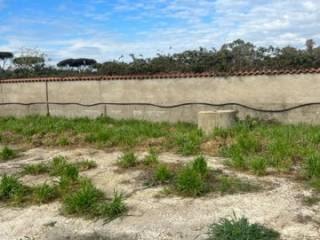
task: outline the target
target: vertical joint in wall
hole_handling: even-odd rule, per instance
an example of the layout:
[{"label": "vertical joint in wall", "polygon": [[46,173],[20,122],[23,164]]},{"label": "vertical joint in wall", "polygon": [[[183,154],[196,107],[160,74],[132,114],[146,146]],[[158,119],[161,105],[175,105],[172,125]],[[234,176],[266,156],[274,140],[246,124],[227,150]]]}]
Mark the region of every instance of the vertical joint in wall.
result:
[{"label": "vertical joint in wall", "polygon": [[46,89],[46,115],[49,116],[50,114],[49,102],[48,89],[48,82],[46,79],[45,83]]}]

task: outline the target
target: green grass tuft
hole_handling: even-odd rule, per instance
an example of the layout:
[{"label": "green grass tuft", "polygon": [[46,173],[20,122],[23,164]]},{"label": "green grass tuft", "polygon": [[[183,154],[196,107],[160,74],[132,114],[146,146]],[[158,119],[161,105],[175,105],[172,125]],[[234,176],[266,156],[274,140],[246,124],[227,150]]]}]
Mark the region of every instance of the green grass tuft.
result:
[{"label": "green grass tuft", "polygon": [[118,158],[118,165],[123,168],[128,168],[135,167],[137,164],[137,160],[138,162],[137,156],[132,152],[127,152],[125,153]]},{"label": "green grass tuft", "polygon": [[22,203],[26,194],[27,193],[29,189],[22,184],[17,177],[4,175],[1,179],[0,186],[0,199],[1,201],[10,202],[17,204]]},{"label": "green grass tuft", "polygon": [[209,228],[208,236],[207,240],[280,240],[280,234],[275,231],[258,224],[250,224],[246,218],[243,217],[239,219],[235,218],[231,219],[223,218],[217,223],[212,224]]},{"label": "green grass tuft", "polygon": [[148,155],[144,158],[143,163],[144,165],[149,166],[155,165],[158,164],[159,161],[157,152],[153,149],[151,149],[153,148],[149,149]]},{"label": "green grass tuft", "polygon": [[173,176],[173,174],[168,167],[164,164],[159,164],[156,168],[154,172],[154,176],[153,177],[154,183],[158,184],[169,183]]},{"label": "green grass tuft", "polygon": [[50,171],[48,165],[44,163],[40,163],[38,164],[29,164],[24,166],[23,169],[23,174],[32,175],[39,175],[47,173]]},{"label": "green grass tuft", "polygon": [[203,176],[204,176],[208,173],[208,169],[207,162],[204,156],[203,155],[199,155],[201,156],[196,157],[193,162],[192,164],[192,168]]},{"label": "green grass tuft", "polygon": [[265,175],[266,173],[267,166],[267,162],[265,158],[261,157],[255,157],[249,161],[249,167],[253,173],[259,176]]},{"label": "green grass tuft", "polygon": [[94,213],[95,213],[96,204],[100,201],[103,196],[103,193],[96,188],[88,179],[83,179],[80,183],[79,189],[77,191],[69,193],[66,197],[65,195],[63,202],[63,208],[66,214],[77,215],[90,216]]},{"label": "green grass tuft", "polygon": [[123,199],[123,195],[116,192],[115,192],[113,197],[111,201],[98,204],[96,212],[98,212],[96,214],[106,219],[106,221],[109,221],[121,216],[127,211],[127,208],[125,204]]},{"label": "green grass tuft", "polygon": [[182,168],[177,174],[176,178],[175,187],[179,193],[186,196],[190,196],[194,197],[202,195],[205,191],[205,183],[200,173],[193,168],[192,166],[188,165]]},{"label": "green grass tuft", "polygon": [[5,161],[9,160],[14,159],[17,155],[15,151],[6,146],[0,151],[0,161]]},{"label": "green grass tuft", "polygon": [[45,183],[39,186],[34,187],[33,192],[33,200],[37,203],[41,204],[50,202],[54,200],[59,196],[55,187],[52,187]]}]

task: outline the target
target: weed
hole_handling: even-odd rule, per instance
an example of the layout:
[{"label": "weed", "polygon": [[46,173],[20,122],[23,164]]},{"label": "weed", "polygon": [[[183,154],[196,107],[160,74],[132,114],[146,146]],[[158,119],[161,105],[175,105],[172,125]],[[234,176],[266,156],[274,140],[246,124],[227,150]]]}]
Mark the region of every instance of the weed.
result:
[{"label": "weed", "polygon": [[70,144],[70,141],[65,137],[60,137],[62,138],[58,139],[58,145],[62,146],[66,146]]},{"label": "weed", "polygon": [[68,178],[73,181],[77,180],[79,176],[79,172],[77,167],[73,165],[69,164],[68,164],[66,165],[65,165],[63,170],[58,174],[61,176]]},{"label": "weed", "polygon": [[316,153],[313,154],[307,158],[304,165],[304,169],[305,175],[308,179],[319,178],[320,178],[320,154]]},{"label": "weed", "polygon": [[5,201],[9,201],[15,203],[20,203],[22,202],[24,197],[28,191],[28,188],[23,185],[16,177],[4,175],[1,180],[0,185],[0,200]]},{"label": "weed", "polygon": [[207,240],[280,240],[280,234],[275,231],[258,224],[250,224],[248,220],[243,217],[239,219],[235,218],[231,219],[223,218],[217,223],[212,224],[209,228],[208,236]]},{"label": "weed", "polygon": [[153,178],[154,182],[159,184],[167,183],[172,179],[173,175],[173,174],[165,164],[159,164],[155,170]]},{"label": "weed", "polygon": [[64,199],[63,203],[63,207],[64,211],[68,214],[77,215],[91,216],[95,211],[95,208],[98,201],[100,201],[103,196],[103,193],[96,188],[95,187],[88,179],[85,179],[81,181],[79,188],[76,192],[69,193]]},{"label": "weed", "polygon": [[206,160],[204,156],[202,155],[201,155],[194,159],[194,160],[192,164],[192,168],[203,176],[205,176],[207,174],[208,170],[208,168]]},{"label": "weed", "polygon": [[153,165],[158,164],[159,160],[158,159],[158,155],[156,151],[152,148],[150,149],[149,150],[148,155],[145,157],[143,161],[144,165],[149,166]]},{"label": "weed", "polygon": [[176,177],[175,188],[176,186],[177,191],[183,195],[195,197],[200,195],[204,193],[205,191],[205,182],[204,182],[200,173],[192,168],[192,166],[188,165],[182,168],[178,173]]},{"label": "weed", "polygon": [[52,187],[45,183],[46,184],[43,184],[34,188],[33,191],[33,198],[35,202],[40,204],[45,203],[47,203],[57,198],[57,192],[55,187]]},{"label": "weed", "polygon": [[254,173],[259,176],[264,175],[266,174],[267,164],[267,162],[265,158],[261,157],[257,157],[252,159],[249,161],[249,166],[250,168],[253,172]]},{"label": "weed", "polygon": [[0,159],[1,161],[5,161],[15,158],[17,154],[16,153],[15,151],[6,146],[0,151]]},{"label": "weed", "polygon": [[35,175],[39,175],[44,174],[49,172],[49,168],[47,164],[43,163],[38,163],[40,164],[33,164],[25,165],[23,168],[23,172],[24,174]]},{"label": "weed", "polygon": [[226,164],[236,169],[242,170],[246,170],[248,168],[247,163],[247,162],[243,156],[239,151],[235,151],[231,153],[230,159],[226,160]]},{"label": "weed", "polygon": [[127,210],[127,208],[123,200],[123,195],[116,192],[115,192],[113,197],[111,201],[109,202],[105,202],[98,205],[97,210],[98,215],[99,215],[105,218],[109,221],[114,219],[124,214]]},{"label": "weed", "polygon": [[176,137],[176,144],[178,145],[179,151],[181,154],[186,155],[191,155],[199,153],[200,149],[200,145],[202,141],[202,132],[200,131],[192,131],[188,133],[178,134]]},{"label": "weed", "polygon": [[137,165],[137,156],[132,152],[129,152],[125,153],[121,156],[118,159],[118,163],[120,167],[124,168],[128,168],[133,167]]},{"label": "weed", "polygon": [[49,169],[50,167],[50,175],[53,176],[58,176],[62,175],[66,165],[68,165],[68,164],[66,160],[63,156],[56,156],[58,157],[54,157],[50,164]]}]

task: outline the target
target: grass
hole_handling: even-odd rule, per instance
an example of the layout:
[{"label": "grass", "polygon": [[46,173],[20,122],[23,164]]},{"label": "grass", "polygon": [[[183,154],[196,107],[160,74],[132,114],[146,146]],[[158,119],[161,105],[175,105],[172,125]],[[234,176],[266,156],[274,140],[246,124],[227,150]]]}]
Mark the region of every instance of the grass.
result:
[{"label": "grass", "polygon": [[[195,124],[179,123],[175,124],[167,123],[157,123],[135,120],[116,120],[101,117],[96,119],[81,118],[69,119],[58,117],[36,116],[30,116],[22,118],[6,117],[0,119],[0,136],[2,144],[35,143],[35,145],[53,146],[70,145],[88,145],[109,148],[134,151],[135,149],[147,146],[148,141],[162,138],[162,142],[155,146],[158,151],[173,151],[185,155],[196,155],[201,154],[201,144],[210,141],[218,141],[220,148],[220,156],[228,158],[227,164],[233,168],[243,171],[249,171],[259,176],[276,172],[300,176],[320,191],[319,163],[318,154],[320,147],[320,125],[299,124],[294,125],[260,121],[253,119],[240,120],[230,129],[215,129],[211,136],[205,137]],[[157,165],[155,154],[151,153],[145,160],[145,165],[152,164]]]},{"label": "grass", "polygon": [[154,172],[153,179],[154,183],[157,184],[162,184],[170,182],[173,176],[173,174],[169,168],[164,164],[159,164],[156,168]]},{"label": "grass", "polygon": [[47,173],[50,171],[48,165],[44,163],[39,163],[37,164],[29,164],[24,166],[23,169],[23,173],[27,175],[39,175]]},{"label": "grass", "polygon": [[48,185],[49,184],[44,183],[44,184],[37,186],[33,189],[33,198],[36,203],[41,204],[50,202],[54,200],[58,197],[58,193],[56,188]]},{"label": "grass", "polygon": [[206,159],[203,155],[200,155],[191,162],[185,165],[177,164],[165,164],[160,162],[154,166],[149,166],[149,168],[142,167],[140,169],[147,172],[145,175],[147,179],[146,184],[150,186],[159,185],[166,185],[169,187],[165,190],[169,194],[173,194],[188,197],[197,197],[202,196],[210,192],[216,192],[222,194],[231,194],[245,192],[250,192],[259,190],[258,185],[249,183],[248,181],[244,181],[237,178],[225,175],[221,171],[217,171],[208,167]]},{"label": "grass", "polygon": [[143,161],[144,165],[148,166],[155,165],[159,163],[158,154],[155,149],[151,148],[150,148],[148,152],[148,154],[144,159]]},{"label": "grass", "polygon": [[86,170],[97,166],[93,161],[86,161],[74,163],[68,163],[64,157],[58,156],[47,164],[42,164],[25,166],[24,173],[33,174],[41,174],[46,173],[59,178],[59,181],[52,186],[45,183],[34,187],[29,187],[21,183],[17,177],[11,176],[3,176],[0,183],[0,201],[10,204],[14,204],[20,206],[24,204],[31,204],[35,203],[40,204],[48,203],[57,199],[62,201],[62,210],[64,214],[92,218],[103,218],[109,221],[122,215],[127,209],[121,194],[115,193],[111,200],[107,201],[104,193],[97,189],[90,180],[79,175],[79,169]]},{"label": "grass", "polygon": [[127,152],[123,154],[118,158],[118,165],[123,168],[128,168],[135,167],[137,165],[138,159],[136,155],[132,152]]},{"label": "grass", "polygon": [[122,194],[115,192],[113,197],[111,201],[106,201],[103,193],[95,187],[89,179],[81,179],[79,182],[79,186],[77,190],[70,193],[65,196],[63,202],[63,212],[69,215],[84,216],[88,218],[92,218],[96,217],[103,218],[107,221],[110,221],[124,214],[128,210],[124,202]]},{"label": "grass", "polygon": [[82,180],[80,183],[79,189],[76,191],[71,193],[64,197],[63,204],[63,209],[65,213],[69,214],[83,216],[81,215],[88,216],[89,216],[95,213],[96,203],[102,199],[103,197],[103,193],[96,188],[90,181],[86,179],[87,180]]},{"label": "grass", "polygon": [[9,202],[12,204],[19,204],[23,202],[25,197],[29,191],[29,188],[23,185],[16,177],[4,175],[1,180],[0,185],[0,200],[5,202]]},{"label": "grass", "polygon": [[200,173],[192,167],[190,166],[185,166],[178,172],[176,177],[175,186],[176,190],[181,194],[186,196],[190,196],[194,197],[199,196],[206,192],[207,192],[205,181],[203,179]]},{"label": "grass", "polygon": [[235,218],[231,219],[223,218],[217,223],[212,224],[209,228],[208,236],[207,240],[280,240],[280,234],[272,229],[269,229],[259,224],[250,224],[248,220],[243,217],[239,219]]},{"label": "grass", "polygon": [[0,161],[7,161],[13,159],[17,156],[16,152],[10,148],[6,146],[0,151]]},{"label": "grass", "polygon": [[164,150],[175,150],[187,155],[199,153],[200,145],[203,137],[201,133],[194,124],[182,123],[175,124],[165,123],[155,123],[137,120],[115,120],[108,118],[101,117],[96,119],[82,118],[69,119],[60,117],[38,116],[26,116],[28,117],[18,118],[10,117],[0,118],[0,137],[3,144],[12,144],[27,143],[33,145],[56,146],[89,145],[103,147],[116,147],[122,149],[135,148],[133,147],[144,146],[145,142],[150,139],[165,138],[165,143],[158,146]]},{"label": "grass", "polygon": [[320,145],[320,126],[304,124],[290,125],[259,121],[252,119],[238,122],[233,128],[225,130],[216,130],[213,135],[213,139],[224,139],[223,147],[220,150],[222,156],[229,158],[226,162],[229,166],[242,171],[250,171],[258,176],[267,174],[269,168],[281,172],[293,174],[302,177],[314,187],[320,190],[320,156],[318,153]]},{"label": "grass", "polygon": [[80,171],[86,171],[97,167],[97,165],[94,161],[90,160],[78,161],[74,163],[69,163],[65,157],[61,156],[58,156],[53,158],[50,162],[46,163],[30,164],[24,165],[22,173],[25,175],[34,175],[49,174],[52,176],[62,176],[62,175],[70,177],[74,179],[78,178],[79,172]]}]

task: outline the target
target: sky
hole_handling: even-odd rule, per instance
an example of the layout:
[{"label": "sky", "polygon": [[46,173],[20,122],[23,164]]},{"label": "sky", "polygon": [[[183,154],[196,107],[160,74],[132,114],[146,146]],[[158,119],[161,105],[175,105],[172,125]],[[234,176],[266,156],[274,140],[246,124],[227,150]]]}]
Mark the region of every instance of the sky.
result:
[{"label": "sky", "polygon": [[320,44],[320,0],[175,0],[0,0],[0,50],[13,52],[17,55],[27,48],[36,49],[45,53],[53,63],[66,58],[86,57],[96,59],[101,62],[113,59],[127,58],[132,53],[146,57],[154,56],[158,53],[169,53],[178,52],[188,49],[196,49],[200,47],[213,48],[218,48],[223,44],[240,38],[260,46],[274,45],[279,47],[290,45],[296,47],[303,47],[306,40],[311,38]]}]

